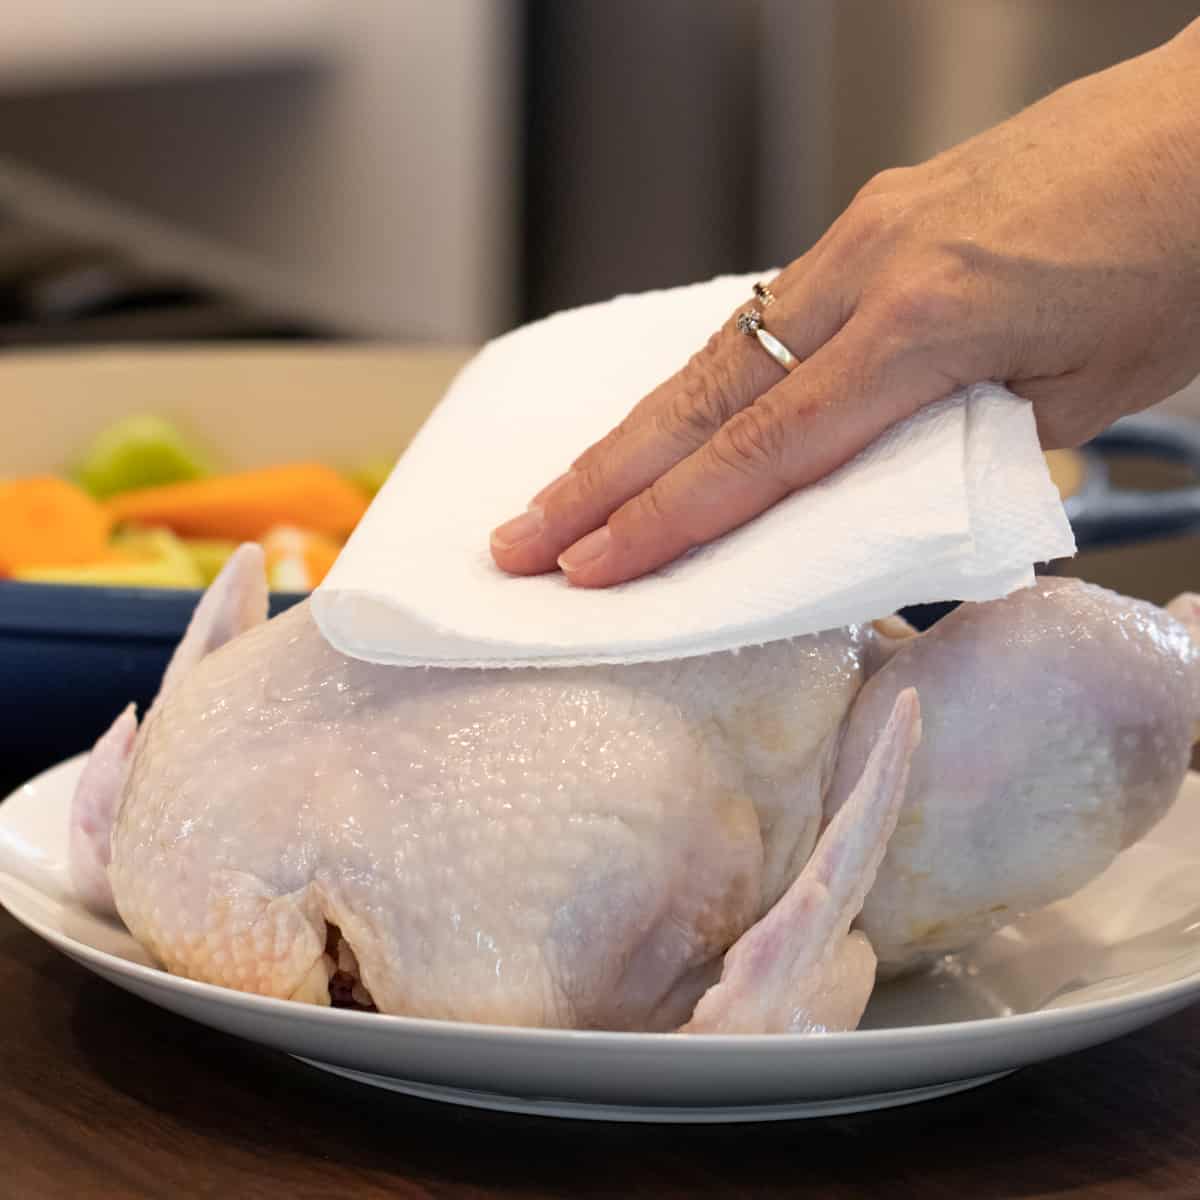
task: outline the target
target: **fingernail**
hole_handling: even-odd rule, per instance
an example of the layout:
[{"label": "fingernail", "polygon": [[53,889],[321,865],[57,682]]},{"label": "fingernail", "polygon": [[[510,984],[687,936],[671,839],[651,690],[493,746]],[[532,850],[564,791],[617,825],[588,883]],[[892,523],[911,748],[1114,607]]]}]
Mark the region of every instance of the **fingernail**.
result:
[{"label": "fingernail", "polygon": [[555,479],[535,495],[531,502],[531,506],[541,505],[548,500],[552,493],[574,476],[575,472],[572,468]]},{"label": "fingernail", "polygon": [[586,536],[567,549],[558,559],[558,565],[564,572],[569,573],[595,561],[607,552],[611,543],[611,534],[608,526],[603,526]]},{"label": "fingernail", "polygon": [[544,525],[544,518],[542,510],[532,506],[529,510],[495,529],[491,536],[492,544],[502,549],[509,549],[531,538],[541,532]]}]

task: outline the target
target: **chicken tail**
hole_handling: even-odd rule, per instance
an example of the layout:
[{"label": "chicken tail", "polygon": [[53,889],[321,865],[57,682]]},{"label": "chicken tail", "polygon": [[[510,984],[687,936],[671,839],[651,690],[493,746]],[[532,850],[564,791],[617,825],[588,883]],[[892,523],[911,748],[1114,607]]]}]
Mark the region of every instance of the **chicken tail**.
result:
[{"label": "chicken tail", "polygon": [[[111,837],[133,754],[138,728],[136,713],[131,704],[94,746],[76,789],[71,808],[69,835],[69,874],[76,896],[89,909],[109,916],[116,911],[107,869],[111,860]],[[262,548],[254,545],[240,546],[202,598],[166,670],[161,688],[148,716],[152,714],[172,688],[208,654],[268,617],[268,592]]]}]

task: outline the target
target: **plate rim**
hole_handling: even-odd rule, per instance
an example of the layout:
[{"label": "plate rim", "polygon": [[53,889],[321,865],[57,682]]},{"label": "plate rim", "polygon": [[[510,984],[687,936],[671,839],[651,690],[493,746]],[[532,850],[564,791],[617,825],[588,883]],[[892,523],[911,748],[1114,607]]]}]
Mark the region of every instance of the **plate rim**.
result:
[{"label": "plate rim", "polygon": [[1017,1072],[1019,1067],[914,1087],[817,1099],[737,1105],[618,1104],[609,1102],[545,1098],[437,1085],[345,1067],[293,1052],[290,1057],[310,1068],[364,1085],[435,1103],[521,1115],[586,1121],[649,1124],[734,1124],[816,1119],[913,1105],[983,1087]]},{"label": "plate rim", "polygon": [[[1034,1037],[1066,1025],[1079,1028],[1145,1009],[1168,1005],[1190,992],[1200,993],[1200,967],[1183,977],[1138,992],[1027,1012],[926,1024],[812,1034],[691,1034],[526,1027],[337,1009],[241,991],[181,976],[104,951],[53,929],[27,912],[15,911],[8,900],[13,890],[43,897],[46,893],[0,868],[0,905],[21,925],[69,957],[156,988],[263,1015],[405,1036],[447,1037],[484,1043],[501,1037],[506,1043],[546,1048],[584,1045],[687,1055],[741,1053],[764,1055],[786,1051],[823,1056],[839,1054],[849,1048],[912,1051],[924,1045],[940,1049],[962,1040],[987,1041],[1026,1033]],[[0,825],[3,829],[5,801],[81,770],[87,754],[79,754],[45,769],[0,800]]]}]

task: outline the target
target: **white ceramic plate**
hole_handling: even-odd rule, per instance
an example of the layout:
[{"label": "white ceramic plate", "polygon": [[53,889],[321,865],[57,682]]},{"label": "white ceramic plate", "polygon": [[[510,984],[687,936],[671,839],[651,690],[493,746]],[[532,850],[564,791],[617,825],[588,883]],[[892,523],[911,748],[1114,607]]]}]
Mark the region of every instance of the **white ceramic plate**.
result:
[{"label": "white ceramic plate", "polygon": [[1178,803],[1161,825],[1080,894],[1001,931],[931,974],[879,988],[860,1032],[815,1036],[677,1036],[516,1029],[354,1013],[256,997],[171,976],[156,968],[122,928],[84,912],[64,887],[67,808],[82,763],[77,758],[37,778],[0,806],[0,902],[23,924],[96,974],[169,1010],[364,1082],[427,1098],[512,1111],[598,1119],[653,1121],[759,1120],[823,1115],[906,1103],[968,1088],[1025,1065],[1103,1042],[1168,1015],[1200,997],[1200,776],[1189,776]]}]

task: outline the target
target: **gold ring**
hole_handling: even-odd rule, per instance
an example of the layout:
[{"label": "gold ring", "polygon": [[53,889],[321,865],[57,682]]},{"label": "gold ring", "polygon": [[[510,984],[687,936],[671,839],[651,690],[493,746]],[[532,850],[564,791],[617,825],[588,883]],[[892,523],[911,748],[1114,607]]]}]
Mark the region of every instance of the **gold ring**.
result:
[{"label": "gold ring", "polygon": [[747,309],[738,315],[735,326],[742,334],[755,337],[766,352],[786,371],[790,372],[800,365],[800,360],[776,337],[763,327],[763,316],[757,309]]},{"label": "gold ring", "polygon": [[764,308],[775,302],[776,297],[773,293],[767,286],[760,282],[755,282],[752,289],[755,295],[761,302]]}]

